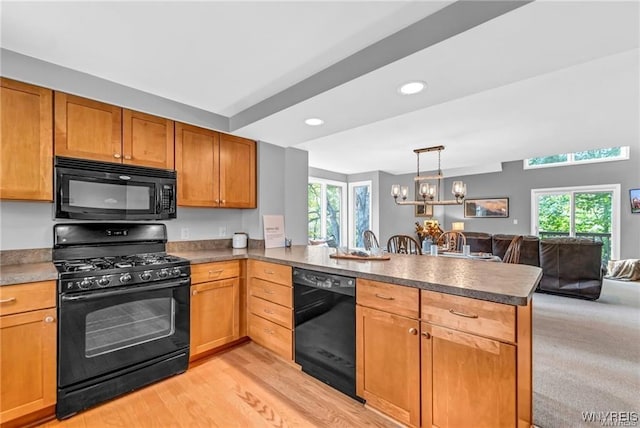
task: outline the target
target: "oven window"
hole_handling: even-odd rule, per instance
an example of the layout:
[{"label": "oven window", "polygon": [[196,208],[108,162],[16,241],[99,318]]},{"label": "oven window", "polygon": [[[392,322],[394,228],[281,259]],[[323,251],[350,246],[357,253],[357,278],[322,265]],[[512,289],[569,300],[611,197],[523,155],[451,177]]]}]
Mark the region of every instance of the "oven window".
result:
[{"label": "oven window", "polygon": [[69,196],[68,205],[74,207],[99,209],[122,210],[149,210],[151,201],[151,187],[147,185],[117,184],[77,180],[69,179]]},{"label": "oven window", "polygon": [[87,315],[86,320],[85,357],[90,358],[170,336],[175,332],[175,300],[170,297],[163,297],[130,302],[98,310]]}]

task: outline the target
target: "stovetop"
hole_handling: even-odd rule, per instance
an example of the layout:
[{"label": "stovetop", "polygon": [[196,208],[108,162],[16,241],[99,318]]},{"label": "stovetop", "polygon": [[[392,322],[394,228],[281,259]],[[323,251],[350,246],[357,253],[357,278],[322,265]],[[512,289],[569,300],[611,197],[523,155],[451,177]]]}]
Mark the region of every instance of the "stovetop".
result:
[{"label": "stovetop", "polygon": [[172,280],[190,277],[190,267],[187,259],[161,253],[150,253],[121,256],[109,256],[83,259],[63,260],[53,261],[59,273],[59,292],[64,293],[69,292],[90,291],[107,288],[138,285],[152,282]]},{"label": "stovetop", "polygon": [[158,253],[140,254],[124,256],[110,257],[103,257],[54,262],[60,273],[99,271],[110,269],[126,269],[138,266],[149,266],[152,268],[162,267],[157,265],[171,265],[185,260],[180,257]]}]

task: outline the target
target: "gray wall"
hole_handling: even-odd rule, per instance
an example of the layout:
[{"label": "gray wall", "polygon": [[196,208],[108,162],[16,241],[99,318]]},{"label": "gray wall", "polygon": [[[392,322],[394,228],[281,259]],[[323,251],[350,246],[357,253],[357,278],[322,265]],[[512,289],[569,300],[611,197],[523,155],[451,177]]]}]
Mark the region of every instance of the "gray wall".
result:
[{"label": "gray wall", "polygon": [[[451,198],[450,190],[453,180],[461,179],[466,182],[469,198],[502,197],[509,197],[509,217],[504,219],[487,218],[483,219],[464,218],[462,206],[435,207],[434,217],[439,220],[444,229],[450,229],[452,221],[464,221],[466,230],[492,233],[531,234],[531,189],[544,188],[612,184],[621,184],[620,231],[620,259],[640,258],[640,214],[631,214],[628,197],[629,188],[640,188],[640,156],[638,147],[631,147],[630,160],[528,170],[524,170],[522,161],[504,162],[502,172],[446,178],[443,183],[443,194],[447,199]],[[392,184],[409,184],[413,182],[413,175],[394,176],[381,172],[381,199],[380,210],[381,228],[380,233],[383,238],[396,233],[405,233],[414,234],[413,223],[424,219],[414,217],[412,207],[395,207],[391,196],[386,197]],[[516,218],[519,224],[513,224]]]},{"label": "gray wall", "polygon": [[[178,219],[165,222],[170,241],[180,240],[182,229],[188,229],[190,240],[229,238],[235,231],[246,231],[252,239],[263,239],[262,214],[285,214],[286,233],[298,244],[306,244],[306,188],[308,167],[307,152],[294,149],[286,149],[262,142],[258,143],[258,208],[251,210],[195,208],[178,208]],[[0,53],[2,67],[0,71],[2,76],[153,114],[212,129],[225,131],[229,128],[227,118],[82,73],[2,49]],[[52,203],[0,201],[0,250],[34,248],[52,247],[52,227],[57,221],[53,221],[53,208]]]}]

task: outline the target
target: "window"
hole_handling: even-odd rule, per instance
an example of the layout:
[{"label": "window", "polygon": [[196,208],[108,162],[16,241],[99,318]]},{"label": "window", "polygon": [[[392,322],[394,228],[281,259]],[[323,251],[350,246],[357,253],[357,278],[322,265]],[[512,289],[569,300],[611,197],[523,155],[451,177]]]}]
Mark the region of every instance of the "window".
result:
[{"label": "window", "polygon": [[364,248],[363,235],[363,231],[373,229],[372,224],[372,206],[371,202],[372,186],[372,181],[363,181],[357,182],[349,183],[349,210],[350,214],[349,235],[349,247],[356,248]]},{"label": "window", "polygon": [[620,185],[615,183],[610,185],[586,186],[568,188],[532,189],[532,233],[538,236],[542,239],[563,236],[583,237],[603,242],[602,255],[603,262],[618,258],[619,250],[619,217]]},{"label": "window", "polygon": [[524,169],[529,169],[547,167],[574,165],[579,164],[611,161],[624,160],[629,159],[629,146],[617,147],[590,150],[578,152],[526,159],[524,161]]},{"label": "window", "polygon": [[346,222],[346,183],[310,177],[308,185],[308,236],[310,240],[328,239],[333,238],[338,246],[346,241],[346,230],[345,226]]}]

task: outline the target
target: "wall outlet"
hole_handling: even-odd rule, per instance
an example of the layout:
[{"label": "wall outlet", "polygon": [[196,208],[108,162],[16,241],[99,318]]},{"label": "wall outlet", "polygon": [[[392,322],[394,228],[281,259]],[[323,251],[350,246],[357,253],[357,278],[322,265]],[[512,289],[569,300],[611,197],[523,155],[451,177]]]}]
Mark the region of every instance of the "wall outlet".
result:
[{"label": "wall outlet", "polygon": [[227,232],[226,226],[219,226],[218,234],[221,238],[222,237],[226,236]]},{"label": "wall outlet", "polygon": [[518,223],[518,219],[514,219],[513,222],[514,225],[517,225]]},{"label": "wall outlet", "polygon": [[188,239],[189,239],[190,235],[189,228],[184,227],[182,228],[181,229],[181,239],[185,240]]}]

